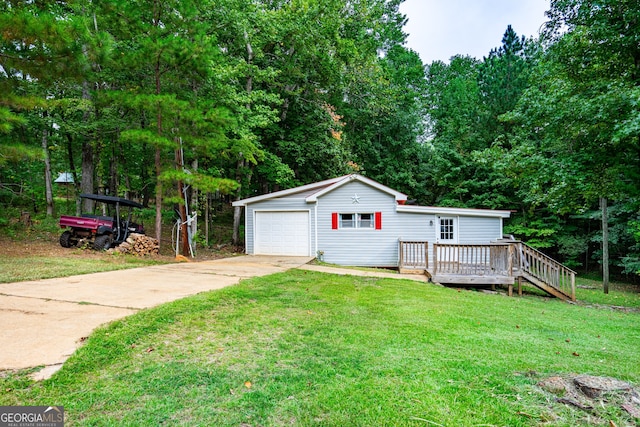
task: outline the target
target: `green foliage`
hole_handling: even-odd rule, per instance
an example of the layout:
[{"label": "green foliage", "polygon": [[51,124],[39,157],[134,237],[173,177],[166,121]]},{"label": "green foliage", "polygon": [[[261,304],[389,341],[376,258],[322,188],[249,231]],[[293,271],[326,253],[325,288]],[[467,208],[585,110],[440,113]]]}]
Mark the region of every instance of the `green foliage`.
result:
[{"label": "green foliage", "polygon": [[525,241],[529,245],[537,249],[549,248],[554,246],[557,235],[561,229],[557,217],[553,217],[541,218],[538,212],[529,219],[523,216],[515,218],[508,226],[505,226],[505,233],[512,234],[521,240]]},{"label": "green foliage", "polygon": [[458,56],[424,66],[416,53],[406,49],[398,0],[262,1],[90,0],[49,2],[5,2],[0,5],[0,55],[3,59],[0,77],[0,204],[39,211],[45,207],[44,152],[49,154],[52,176],[69,171],[76,179],[70,193],[102,191],[139,199],[146,205],[184,198],[176,193],[179,182],[197,190],[241,197],[333,177],[355,170],[403,192],[422,204],[509,209],[528,214],[511,222],[513,233],[573,266],[595,267],[599,252],[597,200],[606,196],[611,206],[611,262],[626,273],[637,271],[640,243],[634,236],[640,197],[640,113],[640,63],[638,9],[633,2],[573,0],[552,0],[547,27],[539,40],[526,40],[509,25],[499,45],[481,59]]}]

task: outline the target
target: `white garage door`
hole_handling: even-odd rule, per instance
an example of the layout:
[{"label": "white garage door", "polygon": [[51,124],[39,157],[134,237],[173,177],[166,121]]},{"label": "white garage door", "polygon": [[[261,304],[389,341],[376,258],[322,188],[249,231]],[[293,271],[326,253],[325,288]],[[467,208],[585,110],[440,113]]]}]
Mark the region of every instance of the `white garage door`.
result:
[{"label": "white garage door", "polygon": [[265,211],[263,212],[256,212],[255,232],[255,245],[254,252],[258,255],[278,255],[301,256],[309,256],[310,249],[309,234],[309,212],[269,212]]}]

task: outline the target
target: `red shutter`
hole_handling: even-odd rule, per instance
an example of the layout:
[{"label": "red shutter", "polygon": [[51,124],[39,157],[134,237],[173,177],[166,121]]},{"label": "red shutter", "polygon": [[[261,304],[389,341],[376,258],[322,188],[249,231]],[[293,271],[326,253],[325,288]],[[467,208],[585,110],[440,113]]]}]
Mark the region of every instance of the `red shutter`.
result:
[{"label": "red shutter", "polygon": [[377,230],[381,230],[382,228],[382,212],[375,212],[375,229]]},{"label": "red shutter", "polygon": [[338,229],[338,213],[332,213],[332,229]]}]

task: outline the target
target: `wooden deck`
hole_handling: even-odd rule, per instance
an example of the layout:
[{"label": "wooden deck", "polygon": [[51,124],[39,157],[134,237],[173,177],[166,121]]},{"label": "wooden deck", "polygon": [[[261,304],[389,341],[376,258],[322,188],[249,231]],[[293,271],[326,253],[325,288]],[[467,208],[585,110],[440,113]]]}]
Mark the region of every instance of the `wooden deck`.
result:
[{"label": "wooden deck", "polygon": [[401,273],[416,273],[425,274],[434,282],[445,284],[478,285],[508,285],[510,295],[516,283],[520,292],[523,280],[558,298],[575,301],[575,272],[535,249],[519,241],[514,241],[485,244],[433,244],[433,260],[429,259],[429,243],[424,241],[399,241],[399,269]]}]

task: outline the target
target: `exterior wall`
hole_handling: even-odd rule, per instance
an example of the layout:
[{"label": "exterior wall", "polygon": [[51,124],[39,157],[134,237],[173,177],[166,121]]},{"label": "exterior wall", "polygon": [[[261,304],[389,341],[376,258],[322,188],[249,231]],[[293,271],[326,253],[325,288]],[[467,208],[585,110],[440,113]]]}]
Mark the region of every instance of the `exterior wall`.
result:
[{"label": "exterior wall", "polygon": [[[433,259],[433,244],[439,237],[437,215],[432,213],[418,212],[396,212],[397,203],[394,196],[359,181],[351,181],[319,197],[317,203],[307,203],[304,197],[309,194],[298,193],[275,199],[270,199],[249,204],[245,208],[245,232],[246,254],[255,254],[255,212],[260,211],[302,211],[309,212],[310,231],[309,229],[310,255],[315,257],[321,252],[323,261],[340,265],[349,265],[379,267],[398,267],[398,241],[429,241],[428,254],[430,266]],[[502,237],[502,218],[456,215],[441,215],[445,216],[455,216],[457,220],[458,244],[482,244],[492,242]],[[382,212],[382,229],[332,229],[332,213],[375,213]],[[354,203],[353,197],[357,195],[359,203]]]},{"label": "exterior wall", "polygon": [[[400,221],[400,217],[396,210],[396,204],[395,197],[358,181],[354,181],[343,185],[324,195],[318,199],[317,214],[317,249],[325,262],[343,265],[370,266],[375,267],[394,267],[398,265],[398,237],[407,234],[407,230]],[[332,229],[332,213],[374,213],[381,212],[382,216],[382,229]],[[359,203],[354,203],[352,198],[358,195]]]},{"label": "exterior wall", "polygon": [[470,244],[474,243],[479,244],[483,244],[490,243],[502,237],[502,222],[501,218],[476,217],[466,216],[460,216],[458,221],[459,227],[459,244]]},{"label": "exterior wall", "polygon": [[315,219],[315,205],[307,203],[303,198],[287,198],[283,199],[272,199],[250,204],[245,207],[245,252],[248,254],[255,254],[255,240],[254,236],[255,228],[255,211],[306,211],[310,212],[309,221],[311,225],[310,236],[310,254],[315,256],[315,233],[312,232]]}]

